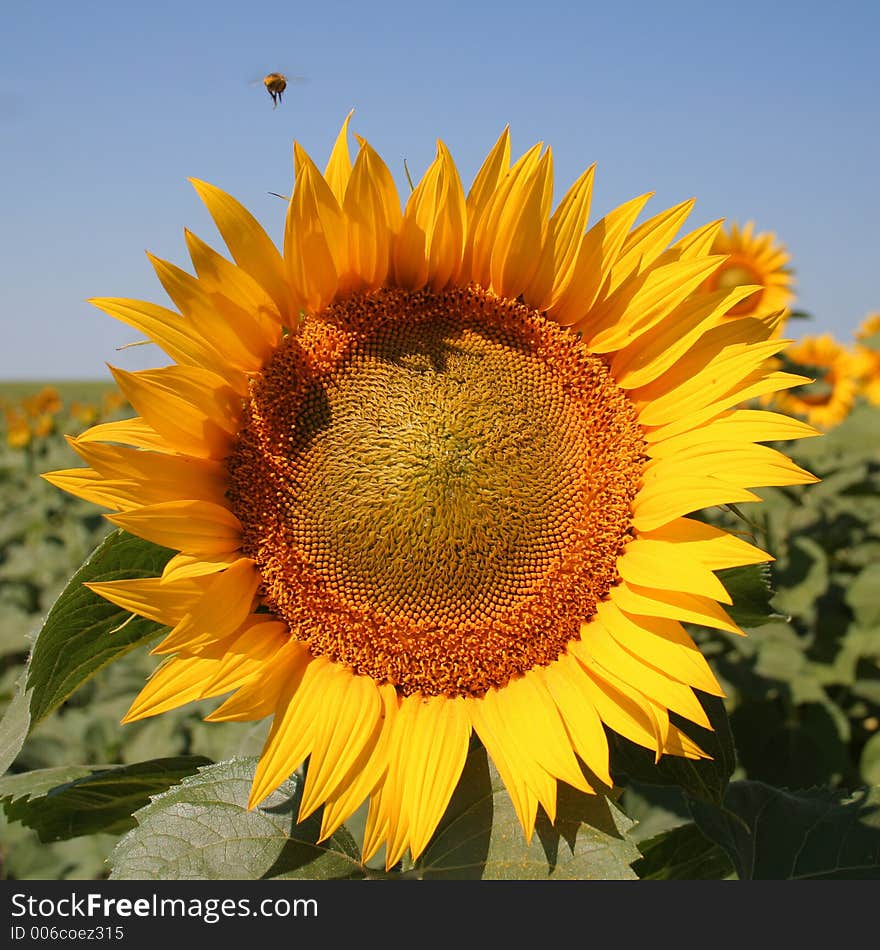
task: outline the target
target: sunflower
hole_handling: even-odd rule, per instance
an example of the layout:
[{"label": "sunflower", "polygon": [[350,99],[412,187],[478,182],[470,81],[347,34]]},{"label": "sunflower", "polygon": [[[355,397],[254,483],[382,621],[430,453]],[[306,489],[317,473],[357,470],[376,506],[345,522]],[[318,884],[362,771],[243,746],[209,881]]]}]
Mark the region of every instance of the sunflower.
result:
[{"label": "sunflower", "polygon": [[712,253],[728,255],[727,260],[706,279],[705,290],[751,286],[752,292],[735,303],[728,313],[733,316],[749,316],[766,319],[771,322],[777,336],[781,335],[785,321],[785,312],[794,297],[792,286],[793,279],[791,270],[785,266],[791,259],[786,249],[771,232],[754,233],[754,222],[749,221],[741,228],[734,222],[718,231],[712,245]]},{"label": "sunflower", "polygon": [[610,787],[608,728],[661,756],[705,756],[669,714],[710,727],[695,691],[721,696],[719,684],[682,623],[740,632],[723,606],[731,600],[714,571],[773,559],[747,542],[686,515],[708,506],[758,500],[751,487],[814,482],[814,477],[762,442],[816,434],[810,426],[769,411],[736,409],[742,401],[803,382],[767,362],[783,345],[759,319],[725,317],[751,289],[701,289],[726,259],[711,250],[720,221],[677,236],[694,203],[689,200],[635,224],[651,195],[637,196],[588,227],[594,166],[577,179],[551,214],[552,152],[540,142],[512,163],[505,128],[466,193],[444,144],[402,208],[390,170],[363,138],[352,162],[346,118],[323,174],[298,143],[282,252],[243,205],[213,185],[192,180],[228,248],[231,261],[187,231],[194,274],[152,257],[158,278],[180,313],[151,303],[109,297],[92,302],[161,346],[174,363],[154,370],[111,372],[137,416],[96,426],[71,442],[88,467],[46,474],[55,485],[111,509],[106,517],[122,529],[176,551],[160,577],[89,584],[104,599],[172,628],[152,652],[165,658],[127,712],[126,723],[198,700],[224,696],[209,721],[273,719],[250,790],[253,808],[308,759],[299,819],[322,807],[322,839],[368,802],[362,852],[366,862],[385,844],[386,867],[424,852],[458,782],[471,741],[479,739],[498,768],[528,840],[540,806],[553,822],[559,781],[591,794]]},{"label": "sunflower", "polygon": [[851,411],[857,397],[862,369],[858,354],[838,341],[830,334],[805,337],[786,348],[785,357],[788,362],[804,370],[811,378],[807,384],[785,392],[779,392],[773,396],[773,404],[783,411],[802,418],[821,430],[828,430],[843,421]]},{"label": "sunflower", "polygon": [[880,349],[875,345],[870,346],[863,342],[880,335],[880,311],[868,315],[856,330],[856,350],[858,362],[859,392],[873,405],[880,405]]}]

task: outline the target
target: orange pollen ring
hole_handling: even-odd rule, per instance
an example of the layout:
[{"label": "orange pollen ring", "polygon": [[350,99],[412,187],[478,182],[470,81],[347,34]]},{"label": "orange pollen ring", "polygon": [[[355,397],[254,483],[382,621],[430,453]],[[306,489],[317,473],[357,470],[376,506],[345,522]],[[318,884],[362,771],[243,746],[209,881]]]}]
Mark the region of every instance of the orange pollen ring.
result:
[{"label": "orange pollen ring", "polygon": [[537,666],[555,661],[617,580],[616,561],[630,536],[632,502],[640,482],[644,445],[632,404],[612,380],[603,361],[590,353],[577,337],[524,306],[471,286],[442,292],[387,290],[345,297],[306,322],[298,335],[285,338],[261,375],[253,379],[245,423],[229,461],[231,505],[243,526],[243,550],[261,569],[263,600],[312,651],[410,695],[480,696]]}]

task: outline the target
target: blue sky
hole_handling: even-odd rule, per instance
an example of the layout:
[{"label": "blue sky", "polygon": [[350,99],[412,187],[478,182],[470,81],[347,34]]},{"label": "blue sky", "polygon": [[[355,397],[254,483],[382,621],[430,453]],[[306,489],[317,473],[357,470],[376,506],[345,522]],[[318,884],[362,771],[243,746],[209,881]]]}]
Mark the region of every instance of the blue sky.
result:
[{"label": "blue sky", "polygon": [[[847,341],[867,312],[880,309],[880,214],[876,39],[880,31],[880,6],[873,0],[793,3],[561,2],[365,2],[275,3],[16,0],[0,12],[0,379],[107,378],[106,362],[132,369],[168,362],[153,346],[117,351],[134,333],[86,303],[91,296],[125,296],[168,303],[143,251],[186,265],[183,227],[223,248],[187,177],[203,178],[240,198],[279,241],[285,205],[268,192],[290,193],[293,140],[297,138],[322,167],[345,113],[355,107],[353,127],[382,153],[405,196],[404,158],[416,178],[432,159],[438,137],[450,146],[466,187],[502,128],[509,123],[516,155],[540,140],[553,147],[558,197],[588,164],[598,163],[593,217],[644,191],[656,191],[646,214],[696,196],[692,226],[722,217],[775,232],[792,255],[799,307],[813,314],[796,332],[830,332]],[[278,109],[255,80],[273,69],[307,78],[289,87]]]}]

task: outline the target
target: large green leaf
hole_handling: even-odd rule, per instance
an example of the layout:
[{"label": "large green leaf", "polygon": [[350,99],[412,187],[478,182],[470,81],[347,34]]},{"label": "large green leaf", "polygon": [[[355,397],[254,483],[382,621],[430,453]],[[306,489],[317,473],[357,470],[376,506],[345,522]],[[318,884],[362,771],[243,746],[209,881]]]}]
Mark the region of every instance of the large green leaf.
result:
[{"label": "large green leaf", "polygon": [[245,880],[275,878],[335,879],[365,877],[355,843],[344,827],[323,843],[317,844],[320,822],[316,815],[297,825],[296,820],[303,785],[298,775],[294,775],[257,807],[248,811],[247,803],[257,758],[238,758],[206,767],[160,795],[134,814],[138,826],[122,837],[111,855],[112,879],[125,880],[161,879],[166,880]]},{"label": "large green leaf", "polygon": [[99,769],[94,766],[67,766],[25,773],[0,780],[0,796],[8,819],[19,821],[36,831],[43,842],[58,841],[100,832],[118,834],[134,826],[133,812],[149,803],[151,796],[162,792],[211,761],[201,756],[181,756],[143,762],[131,765]]},{"label": "large green leaf", "polygon": [[53,605],[36,639],[29,663],[27,686],[31,690],[30,711],[33,724],[41,720],[100,670],[141,644],[154,638],[165,628],[153,621],[132,615],[90,591],[83,583],[158,576],[174,552],[119,530],[110,533],[76,573]]},{"label": "large green leaf", "polygon": [[22,674],[11,700],[7,706],[0,722],[0,774],[4,774],[18,755],[24,743],[30,728],[31,721],[30,708],[30,696],[25,687],[25,678]]},{"label": "large green leaf", "polygon": [[644,856],[632,865],[641,880],[714,880],[731,878],[735,872],[733,866],[724,849],[704,836],[692,821],[679,826],[640,843],[639,847]]},{"label": "large green leaf", "polygon": [[725,849],[741,879],[788,880],[823,879],[880,879],[880,789],[862,790],[850,796],[827,788],[795,793],[754,781],[739,781],[729,786],[723,809],[700,802],[691,802],[695,822],[702,833]]},{"label": "large green leaf", "polygon": [[637,878],[630,864],[639,857],[638,847],[628,834],[633,824],[606,795],[585,795],[564,784],[559,785],[556,821],[551,825],[545,814],[540,811],[532,840],[527,843],[510,798],[497,772],[481,746],[475,743],[469,755],[460,782],[434,837],[411,874],[424,879],[481,879],[534,880],[562,879],[624,880]]}]

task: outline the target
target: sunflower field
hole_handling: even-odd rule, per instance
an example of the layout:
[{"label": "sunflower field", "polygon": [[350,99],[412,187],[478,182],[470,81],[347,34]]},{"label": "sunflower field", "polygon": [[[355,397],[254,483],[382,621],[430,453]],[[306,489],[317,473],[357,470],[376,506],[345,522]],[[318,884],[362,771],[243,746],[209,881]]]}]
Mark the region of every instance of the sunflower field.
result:
[{"label": "sunflower field", "polygon": [[107,298],[94,303],[164,347],[177,365],[137,374],[114,370],[115,383],[0,388],[0,646],[4,661],[0,690],[0,875],[7,880],[282,879],[878,879],[880,874],[880,314],[867,316],[853,341],[810,333],[810,316],[796,310],[789,257],[774,236],[716,222],[671,241],[691,209],[679,205],[636,226],[640,198],[588,227],[590,168],[549,218],[550,163],[534,149],[513,166],[502,136],[466,197],[445,146],[401,212],[387,169],[365,142],[352,169],[345,125],[324,174],[299,148],[282,258],[248,212],[217,188],[195,182],[236,263],[186,233],[197,277],[154,258],[158,278],[188,323],[153,305]]}]

